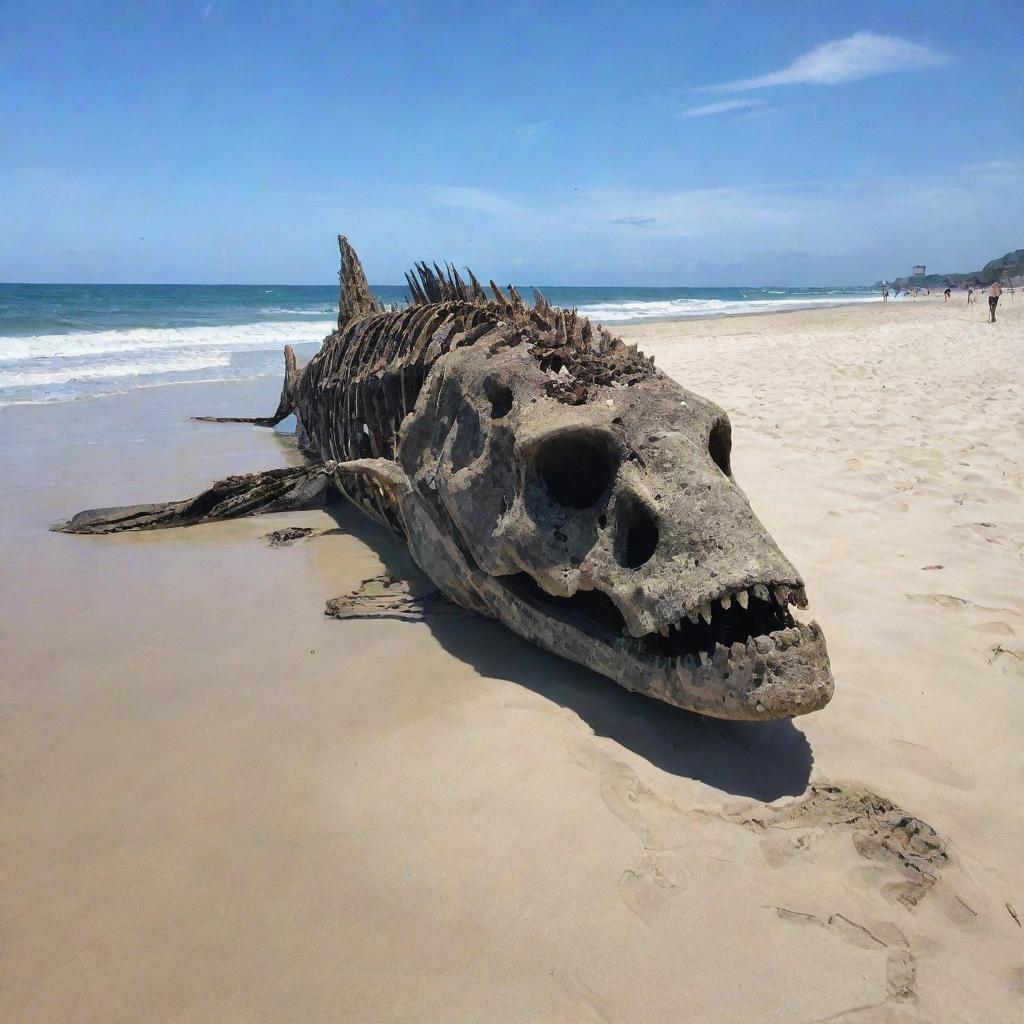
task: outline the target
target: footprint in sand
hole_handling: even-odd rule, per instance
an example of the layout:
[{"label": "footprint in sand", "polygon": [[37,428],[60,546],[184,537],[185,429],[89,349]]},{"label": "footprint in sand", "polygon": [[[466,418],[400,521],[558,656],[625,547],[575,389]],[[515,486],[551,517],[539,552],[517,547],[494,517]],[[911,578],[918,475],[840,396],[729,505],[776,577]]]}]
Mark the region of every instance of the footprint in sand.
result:
[{"label": "footprint in sand", "polygon": [[939,754],[930,748],[907,740],[893,738],[889,741],[900,752],[903,762],[920,776],[938,784],[945,785],[962,790],[974,789],[974,783],[958,772],[950,765],[943,761]]},{"label": "footprint in sand", "polygon": [[[836,829],[850,832],[853,846],[861,857],[893,867],[901,884],[886,890],[907,906],[913,906],[937,883],[948,860],[944,841],[928,824],[912,816],[890,801],[860,786],[821,783],[811,787],[806,796],[777,810],[766,808],[766,814],[741,818],[740,823],[763,834],[764,853],[769,862],[795,856],[825,833]],[[790,834],[784,837],[770,834],[775,830]]]},{"label": "footprint in sand", "polygon": [[[892,921],[870,921],[862,923],[840,913],[834,913],[825,918],[813,914],[784,907],[775,907],[779,917],[796,925],[822,928],[849,944],[862,949],[877,951],[886,949],[886,984],[888,1000],[901,1001],[911,999],[916,993],[916,959],[911,951],[907,938]],[[884,1016],[885,1021],[896,1020],[889,1016]]]},{"label": "footprint in sand", "polygon": [[1000,613],[1013,616],[1015,610],[1003,607],[982,605],[964,598],[954,595],[935,592],[937,593],[909,593],[905,595],[908,599],[916,602],[929,603],[945,608],[969,608],[976,611],[992,613]]},{"label": "footprint in sand", "polygon": [[645,848],[640,863],[635,869],[624,872],[619,884],[621,896],[626,905],[647,924],[651,924],[666,907],[666,900],[672,890],[685,891],[690,885],[690,873],[684,866],[684,861],[677,851]]}]

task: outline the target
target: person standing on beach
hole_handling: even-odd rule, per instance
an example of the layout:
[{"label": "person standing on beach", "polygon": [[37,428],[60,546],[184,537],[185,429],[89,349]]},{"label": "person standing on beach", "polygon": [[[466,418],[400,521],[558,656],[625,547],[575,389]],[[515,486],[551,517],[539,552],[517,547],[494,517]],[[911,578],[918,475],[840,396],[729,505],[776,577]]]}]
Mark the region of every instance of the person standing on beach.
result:
[{"label": "person standing on beach", "polygon": [[974,294],[974,290],[972,286],[968,286],[967,293],[967,305],[974,304],[975,302]]},{"label": "person standing on beach", "polygon": [[888,301],[889,295],[888,288],[885,286],[883,286],[882,291],[882,299],[883,303]]},{"label": "person standing on beach", "polygon": [[998,280],[993,282],[990,291],[988,301],[990,313],[990,323],[996,322],[996,318],[995,314],[997,305],[1002,292],[1001,286]]},{"label": "person standing on beach", "polygon": [[944,303],[948,303],[951,293],[951,287],[946,287],[944,291]]}]

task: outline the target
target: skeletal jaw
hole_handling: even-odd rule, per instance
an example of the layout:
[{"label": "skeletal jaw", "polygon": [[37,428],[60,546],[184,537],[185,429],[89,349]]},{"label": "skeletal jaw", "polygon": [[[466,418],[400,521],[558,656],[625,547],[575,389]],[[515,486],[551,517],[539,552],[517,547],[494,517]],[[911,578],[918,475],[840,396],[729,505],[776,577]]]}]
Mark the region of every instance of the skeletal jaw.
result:
[{"label": "skeletal jaw", "polygon": [[[823,635],[816,622],[797,622],[782,602],[770,599],[783,587],[771,588],[769,603],[754,597],[748,612],[740,604],[742,590],[718,599],[707,615],[693,612],[640,637],[630,636],[612,602],[599,592],[580,592],[567,599],[546,594],[526,574],[495,580],[506,592],[495,602],[505,610],[499,616],[534,642],[587,665],[627,687],[708,716],[752,720],[787,717],[819,710],[832,697],[833,685]],[[788,597],[806,602],[800,586],[793,586]]]},{"label": "skeletal jaw", "polygon": [[[683,632],[686,625],[696,625],[702,621],[709,626],[716,620],[720,625],[723,613],[731,613],[726,617],[729,622],[742,618],[739,612],[748,612],[750,608],[750,591],[745,588],[723,593],[717,597],[686,610],[678,619],[657,627],[657,632],[664,637],[669,637],[675,632]],[[803,609],[809,607],[803,585],[777,585],[769,587],[759,583],[752,588],[756,600],[772,604],[773,610],[782,610],[782,620],[792,621],[792,616],[788,613],[787,605],[794,605]],[[735,601],[737,609],[732,609]]]}]

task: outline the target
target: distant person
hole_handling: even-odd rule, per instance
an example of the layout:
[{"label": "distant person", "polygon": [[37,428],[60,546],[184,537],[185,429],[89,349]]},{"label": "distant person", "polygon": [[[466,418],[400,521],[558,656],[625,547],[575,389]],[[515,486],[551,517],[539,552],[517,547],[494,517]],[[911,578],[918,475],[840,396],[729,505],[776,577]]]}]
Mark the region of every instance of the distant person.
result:
[{"label": "distant person", "polygon": [[883,285],[882,292],[882,297],[883,303],[888,301],[889,297],[889,292],[887,287]]},{"label": "distant person", "polygon": [[946,287],[944,291],[944,303],[948,303],[951,293],[951,287]]},{"label": "distant person", "polygon": [[974,291],[972,286],[968,286],[967,293],[967,305],[975,304]]},{"label": "distant person", "polygon": [[988,301],[990,313],[990,323],[996,323],[996,310],[1002,291],[1000,283],[996,280],[991,287]]}]

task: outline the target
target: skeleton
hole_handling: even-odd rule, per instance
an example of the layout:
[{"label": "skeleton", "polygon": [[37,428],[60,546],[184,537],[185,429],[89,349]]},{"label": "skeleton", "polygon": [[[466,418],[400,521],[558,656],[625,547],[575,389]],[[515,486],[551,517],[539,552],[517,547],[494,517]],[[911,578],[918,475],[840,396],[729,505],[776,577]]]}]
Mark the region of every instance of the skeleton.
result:
[{"label": "skeleton", "polygon": [[625,687],[702,714],[729,719],[767,720],[820,710],[832,696],[833,684],[824,638],[818,624],[797,622],[791,608],[807,606],[803,580],[758,520],[731,473],[731,423],[723,410],[666,377],[644,355],[576,314],[551,307],[538,292],[530,307],[512,286],[485,291],[473,275],[420,263],[407,280],[414,302],[402,311],[384,310],[373,298],[358,259],[344,237],[338,237],[342,260],[338,327],[302,370],[289,347],[280,404],[274,416],[228,421],[275,425],[294,412],[305,466],[229,478],[184,502],[82,512],[55,530],[100,534],[321,505],[337,491],[406,541],[415,561],[446,596],[465,608],[499,620],[529,641],[609,677]]}]

